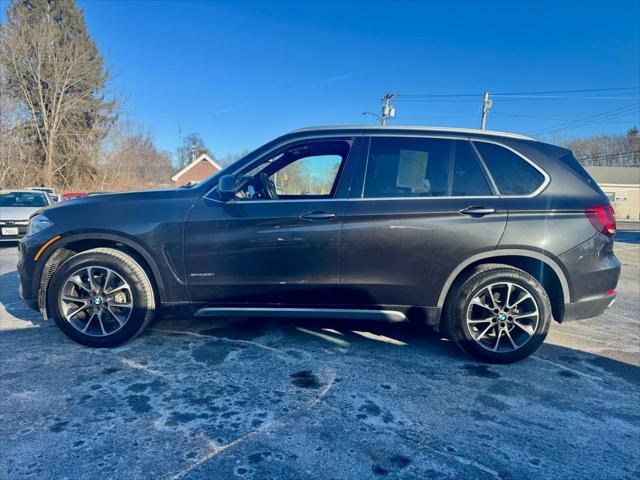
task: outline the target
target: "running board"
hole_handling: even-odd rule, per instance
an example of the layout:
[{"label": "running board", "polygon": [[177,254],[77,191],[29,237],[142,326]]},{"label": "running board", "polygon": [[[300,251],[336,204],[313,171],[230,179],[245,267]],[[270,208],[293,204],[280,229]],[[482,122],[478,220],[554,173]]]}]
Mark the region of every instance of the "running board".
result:
[{"label": "running board", "polygon": [[404,322],[408,320],[405,314],[401,312],[392,310],[339,309],[311,308],[225,308],[202,308],[195,313],[195,317],[227,317],[231,316],[244,317],[306,318],[321,318],[338,319],[361,320],[377,320],[389,322]]}]

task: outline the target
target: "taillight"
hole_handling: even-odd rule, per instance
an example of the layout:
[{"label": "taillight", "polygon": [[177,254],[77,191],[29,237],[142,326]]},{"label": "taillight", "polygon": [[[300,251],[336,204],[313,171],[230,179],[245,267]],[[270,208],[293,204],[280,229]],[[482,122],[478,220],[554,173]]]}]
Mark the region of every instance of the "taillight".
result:
[{"label": "taillight", "polygon": [[610,205],[599,205],[590,207],[585,210],[585,214],[595,228],[600,232],[608,236],[613,236],[616,232],[616,223],[614,211]]}]

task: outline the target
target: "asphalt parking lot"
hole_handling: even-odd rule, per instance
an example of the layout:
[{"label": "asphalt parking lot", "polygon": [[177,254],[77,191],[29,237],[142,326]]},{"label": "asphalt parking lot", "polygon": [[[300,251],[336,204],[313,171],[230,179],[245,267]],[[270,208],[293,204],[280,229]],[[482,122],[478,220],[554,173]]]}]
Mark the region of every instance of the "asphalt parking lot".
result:
[{"label": "asphalt parking lot", "polygon": [[24,305],[18,297],[15,246],[0,248],[0,478],[119,478],[198,479],[209,478],[341,478],[358,479],[381,478],[424,479],[457,478],[523,479],[530,478],[639,478],[640,469],[640,234],[635,227],[621,233],[615,250],[623,265],[618,301],[602,318],[554,326],[544,346],[531,358],[508,367],[477,364],[434,334],[420,333],[407,326],[370,323],[345,324],[333,321],[160,320],[134,342],[114,350],[97,350],[78,346]]}]

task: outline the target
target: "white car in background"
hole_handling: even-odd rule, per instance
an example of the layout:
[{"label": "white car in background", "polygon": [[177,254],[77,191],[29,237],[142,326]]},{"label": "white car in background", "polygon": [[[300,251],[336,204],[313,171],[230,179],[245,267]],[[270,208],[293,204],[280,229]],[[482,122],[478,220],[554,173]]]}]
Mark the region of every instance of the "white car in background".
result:
[{"label": "white car in background", "polygon": [[53,203],[51,197],[45,192],[33,190],[0,190],[0,242],[16,242],[26,234],[30,216],[37,211]]}]

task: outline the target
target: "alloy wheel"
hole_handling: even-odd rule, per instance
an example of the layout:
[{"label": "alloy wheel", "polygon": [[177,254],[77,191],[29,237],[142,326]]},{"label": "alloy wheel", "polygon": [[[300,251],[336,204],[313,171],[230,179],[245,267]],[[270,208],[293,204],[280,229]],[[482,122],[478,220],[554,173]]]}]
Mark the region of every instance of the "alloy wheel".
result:
[{"label": "alloy wheel", "polygon": [[110,335],[121,329],[128,321],[133,310],[133,295],[130,286],[118,273],[111,269],[100,266],[88,266],[77,270],[67,277],[60,292],[59,299],[60,309],[66,321],[82,334],[98,337]]},{"label": "alloy wheel", "polygon": [[524,346],[533,336],[537,329],[540,318],[540,312],[537,302],[529,290],[521,285],[511,282],[498,282],[484,287],[475,293],[467,309],[466,320],[467,329],[476,343],[485,349],[493,352],[504,353],[515,351]]}]

